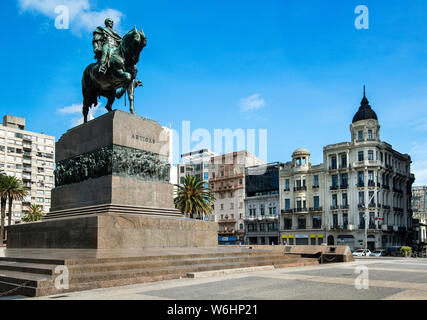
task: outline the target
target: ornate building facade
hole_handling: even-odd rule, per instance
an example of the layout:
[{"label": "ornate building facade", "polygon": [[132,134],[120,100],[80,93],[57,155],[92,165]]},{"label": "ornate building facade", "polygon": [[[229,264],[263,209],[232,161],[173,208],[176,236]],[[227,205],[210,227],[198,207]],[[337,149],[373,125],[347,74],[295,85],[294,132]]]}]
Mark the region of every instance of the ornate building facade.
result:
[{"label": "ornate building facade", "polygon": [[302,244],[317,244],[323,241],[329,244],[347,244],[353,249],[367,247],[371,249],[403,245],[408,244],[412,227],[411,204],[411,190],[414,177],[410,172],[411,159],[409,155],[399,153],[389,144],[380,140],[380,127],[376,113],[372,109],[365,94],[350,127],[352,142],[344,142],[325,146],[323,152],[323,164],[311,167],[308,150],[300,149],[294,153],[292,163],[280,173],[282,217],[282,238],[289,243]]},{"label": "ornate building facade", "polygon": [[246,168],[245,173],[245,196],[245,227],[246,231],[245,240],[245,244],[265,245],[266,244],[280,244],[280,232],[279,228],[280,218],[279,179],[279,172],[283,164],[279,163],[271,163],[271,164],[255,166]]}]

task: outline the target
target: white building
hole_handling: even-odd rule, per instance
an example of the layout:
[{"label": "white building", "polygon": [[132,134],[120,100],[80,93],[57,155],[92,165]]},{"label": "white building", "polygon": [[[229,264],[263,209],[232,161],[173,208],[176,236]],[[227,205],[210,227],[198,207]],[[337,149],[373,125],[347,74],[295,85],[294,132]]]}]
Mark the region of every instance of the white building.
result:
[{"label": "white building", "polygon": [[205,188],[209,188],[209,176],[210,170],[209,168],[211,157],[219,155],[207,149],[202,149],[202,150],[190,152],[185,154],[181,155],[182,162],[178,166],[178,175],[177,179],[179,184],[183,183],[185,176],[195,176],[205,183],[204,184]]},{"label": "white building", "polygon": [[311,166],[308,151],[302,149],[295,152],[293,156],[292,168],[281,173],[281,201],[283,216],[283,238],[299,244],[314,244],[326,239],[327,244],[348,244],[352,249],[365,247],[366,241],[368,249],[384,248],[409,244],[412,227],[411,208],[411,189],[414,177],[410,172],[411,159],[409,155],[399,153],[389,144],[380,140],[380,127],[376,113],[372,109],[365,95],[350,127],[352,141],[324,146],[323,165]]},{"label": "white building", "polygon": [[54,186],[55,141],[53,136],[25,131],[25,119],[8,115],[3,117],[3,125],[0,125],[0,170],[10,176],[14,176],[23,181],[25,186],[29,188],[30,194],[22,201],[14,201],[12,211],[12,224],[20,222],[22,217],[31,204],[37,204],[46,213],[50,211],[51,190]]},{"label": "white building", "polygon": [[412,204],[414,227],[414,244],[419,245],[427,245],[427,186],[416,186],[412,188]]}]

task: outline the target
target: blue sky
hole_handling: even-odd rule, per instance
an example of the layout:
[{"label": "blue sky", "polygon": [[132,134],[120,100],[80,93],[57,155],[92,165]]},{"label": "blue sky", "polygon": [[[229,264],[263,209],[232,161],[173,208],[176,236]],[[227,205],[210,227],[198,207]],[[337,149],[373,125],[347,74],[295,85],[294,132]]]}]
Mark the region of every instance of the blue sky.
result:
[{"label": "blue sky", "polygon": [[[426,0],[396,1],[353,0],[320,1],[314,0],[216,1],[163,1],[17,0],[3,2],[1,11],[2,65],[0,112],[27,117],[27,129],[59,137],[79,120],[78,106],[82,101],[80,83],[83,70],[93,59],[91,40],[93,29],[108,15],[115,19],[119,31],[123,34],[135,25],[146,33],[148,44],[142,53],[139,77],[145,85],[136,92],[136,109],[138,114],[157,120],[161,125],[169,125],[180,133],[182,121],[191,121],[191,129],[204,128],[213,133],[213,129],[268,129],[268,161],[288,161],[295,149],[302,147],[311,150],[313,164],[321,163],[324,145],[350,140],[349,125],[360,104],[365,83],[368,99],[378,116],[381,127],[381,139],[391,143],[399,152],[411,154],[417,185],[427,184],[427,6]],[[59,4],[68,4],[70,8],[70,30],[56,30],[54,7]],[[361,4],[369,7],[369,30],[357,30],[354,25],[356,6]],[[115,102],[115,108],[124,109],[123,99]],[[101,107],[95,115],[102,114]]]}]

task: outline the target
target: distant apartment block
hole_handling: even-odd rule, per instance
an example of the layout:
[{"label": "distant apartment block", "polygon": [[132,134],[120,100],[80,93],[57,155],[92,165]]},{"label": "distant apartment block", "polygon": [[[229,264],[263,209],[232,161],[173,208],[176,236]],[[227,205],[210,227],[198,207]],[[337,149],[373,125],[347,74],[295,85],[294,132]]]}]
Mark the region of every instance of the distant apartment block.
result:
[{"label": "distant apartment block", "polygon": [[7,175],[15,177],[23,181],[25,186],[29,188],[29,195],[22,201],[14,201],[12,211],[12,224],[19,223],[24,213],[31,204],[36,204],[46,212],[50,211],[51,195],[51,190],[54,186],[55,141],[55,137],[46,135],[42,133],[36,133],[24,130],[26,119],[9,115],[3,116],[3,125],[0,124],[0,170]]}]

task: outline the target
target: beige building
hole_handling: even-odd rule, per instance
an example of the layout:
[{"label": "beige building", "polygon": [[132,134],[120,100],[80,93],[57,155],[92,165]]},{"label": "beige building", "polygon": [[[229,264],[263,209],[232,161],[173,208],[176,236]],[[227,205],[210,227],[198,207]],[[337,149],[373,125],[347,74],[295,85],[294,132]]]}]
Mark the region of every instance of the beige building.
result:
[{"label": "beige building", "polygon": [[211,190],[214,194],[216,199],[214,209],[214,219],[219,223],[219,244],[233,244],[244,243],[245,229],[244,221],[245,215],[245,168],[266,163],[254,155],[246,151],[240,151],[212,157],[210,158],[210,177],[209,182]]},{"label": "beige building", "polygon": [[412,204],[414,227],[414,240],[415,244],[420,245],[427,245],[427,186],[416,186],[412,188]]},{"label": "beige building", "polygon": [[8,115],[3,117],[3,125],[0,125],[0,170],[10,176],[14,176],[24,182],[24,185],[30,189],[30,193],[22,202],[18,201],[14,201],[12,211],[12,224],[19,222],[24,214],[23,211],[27,210],[31,204],[38,204],[46,213],[50,210],[51,190],[54,186],[55,141],[54,137],[42,134],[25,131],[25,119]]},{"label": "beige building", "polygon": [[380,127],[377,116],[364,95],[361,105],[350,126],[352,141],[325,146],[323,153],[323,164],[311,166],[308,150],[300,149],[293,154],[292,165],[281,172],[281,200],[283,219],[283,239],[289,243],[304,244],[322,243],[322,239],[329,244],[348,244],[352,249],[363,248],[366,242],[369,249],[384,248],[409,244],[412,229],[411,208],[411,189],[414,177],[410,172],[411,159],[409,155],[399,153],[389,144],[380,140]]}]

